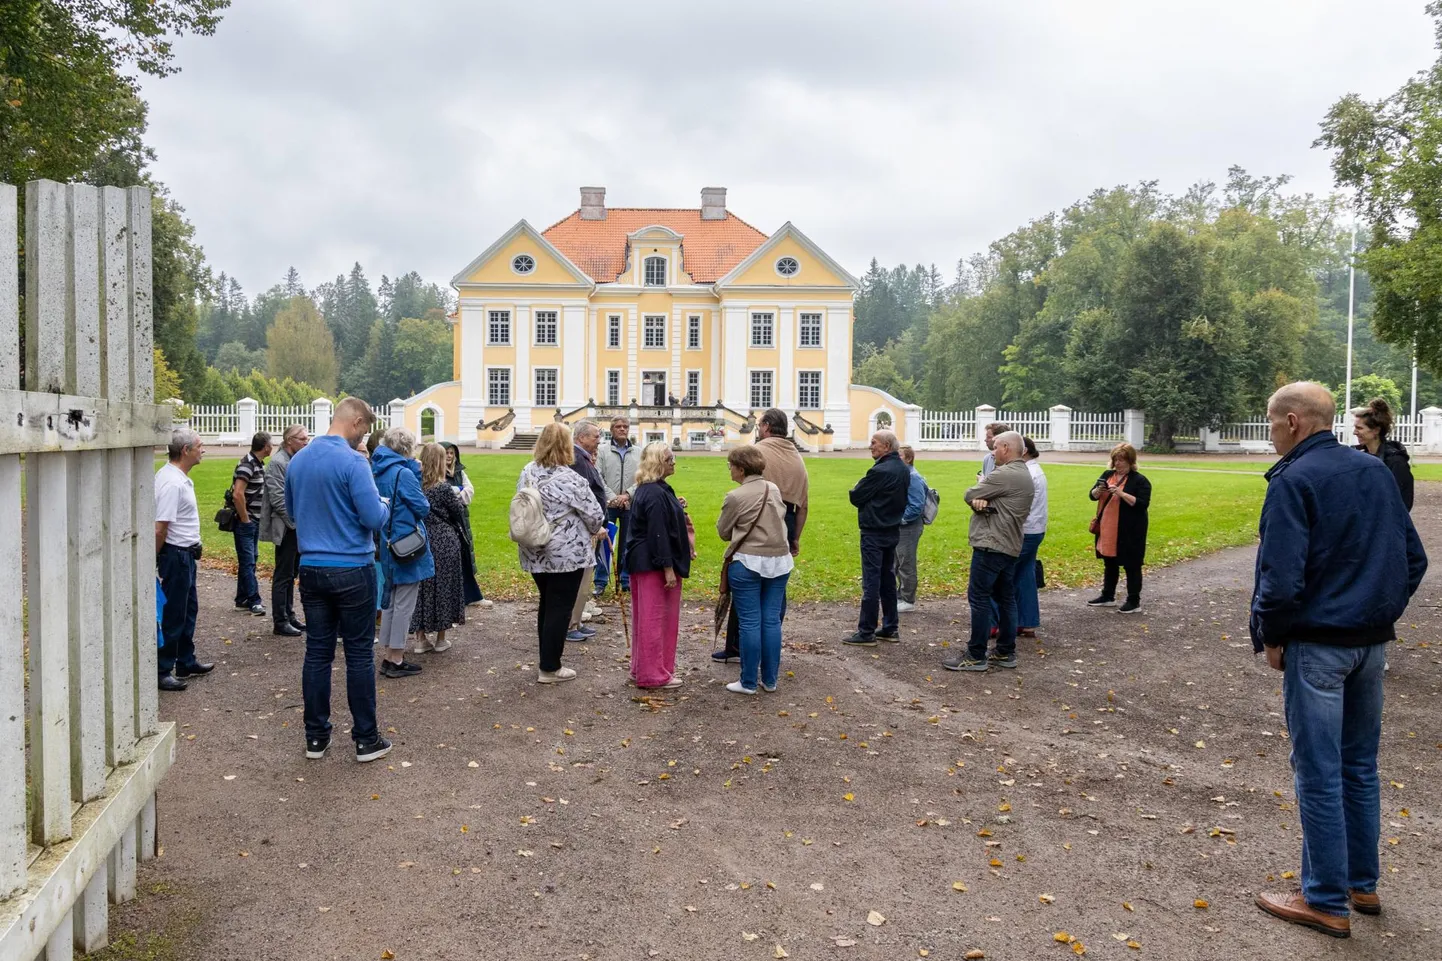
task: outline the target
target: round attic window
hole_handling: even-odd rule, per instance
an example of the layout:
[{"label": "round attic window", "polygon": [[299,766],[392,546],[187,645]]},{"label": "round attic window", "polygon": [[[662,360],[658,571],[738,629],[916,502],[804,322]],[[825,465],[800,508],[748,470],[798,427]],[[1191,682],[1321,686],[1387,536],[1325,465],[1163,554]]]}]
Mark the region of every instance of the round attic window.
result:
[{"label": "round attic window", "polygon": [[511,266],[514,272],[518,274],[528,274],[534,271],[535,267],[535,258],[528,254],[518,254],[512,259]]},{"label": "round attic window", "polygon": [[790,277],[796,275],[799,271],[799,263],[797,259],[789,256],[785,256],[778,259],[775,264],[775,270],[778,275],[785,277]]}]

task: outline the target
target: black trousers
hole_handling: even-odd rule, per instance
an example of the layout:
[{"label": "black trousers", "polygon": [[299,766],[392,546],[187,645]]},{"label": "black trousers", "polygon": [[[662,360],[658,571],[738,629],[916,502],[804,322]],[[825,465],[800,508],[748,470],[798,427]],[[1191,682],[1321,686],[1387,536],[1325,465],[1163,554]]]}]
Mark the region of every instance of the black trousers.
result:
[{"label": "black trousers", "polygon": [[1101,594],[1108,598],[1115,598],[1121,568],[1125,570],[1127,585],[1127,600],[1131,602],[1139,602],[1143,579],[1141,563],[1124,564],[1113,558],[1104,558],[1104,580]]},{"label": "black trousers", "polygon": [[294,608],[295,582],[298,575],[299,557],[298,543],[295,530],[288,527],[280,544],[276,546],[271,595],[271,604],[274,626],[279,628],[291,622],[298,622]]},{"label": "black trousers", "polygon": [[[739,623],[736,609],[734,603],[729,612],[726,631],[725,650],[725,657],[730,658],[739,657]],[[788,541],[794,543],[796,539],[796,525],[797,509],[796,505],[786,504],[785,519]],[[781,617],[784,623],[786,612],[786,601],[783,595]]]},{"label": "black trousers", "polygon": [[569,626],[571,612],[576,601],[584,570],[578,570],[555,573],[532,573],[540,594],[537,617],[539,649],[539,670],[552,674],[561,667],[561,659]]}]

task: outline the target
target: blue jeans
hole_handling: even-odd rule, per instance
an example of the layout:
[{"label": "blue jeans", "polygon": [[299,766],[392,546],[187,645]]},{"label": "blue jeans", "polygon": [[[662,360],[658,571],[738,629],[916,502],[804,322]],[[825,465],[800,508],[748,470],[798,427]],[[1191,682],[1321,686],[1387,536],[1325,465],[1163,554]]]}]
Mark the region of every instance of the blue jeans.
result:
[{"label": "blue jeans", "polygon": [[167,545],[157,554],[157,571],[166,600],[162,616],[161,629],[164,642],[158,652],[158,676],[170,675],[177,665],[189,666],[196,663],[194,640],[198,610],[198,596],[196,582],[196,558],[189,550]]},{"label": "blue jeans", "polygon": [[1348,889],[1374,893],[1379,876],[1380,791],[1377,761],[1383,706],[1383,675],[1387,645],[1382,643],[1361,647],[1343,647],[1295,641],[1286,646],[1284,668],[1284,708],[1292,749],[1291,758],[1303,835],[1301,869],[1302,894],[1311,907],[1343,916],[1349,913]]},{"label": "blue jeans", "polygon": [[775,578],[764,578],[747,568],[739,561],[732,560],[728,570],[729,585],[739,628],[739,649],[741,661],[740,683],[752,691],[757,687],[758,669],[761,683],[768,688],[775,687],[778,677],[782,643],[782,616],[789,573]]},{"label": "blue jeans", "polygon": [[625,555],[624,544],[627,531],[626,526],[630,513],[613,508],[606,508],[606,521],[617,523],[617,532],[615,540],[615,548],[607,559],[604,551],[597,551],[597,561],[593,576],[594,593],[602,593],[608,585],[612,569],[618,571],[622,589],[629,589],[629,574],[624,565]]},{"label": "blue jeans", "polygon": [[373,740],[377,735],[375,671],[372,649],[375,629],[376,577],[374,565],[347,568],[302,566],[299,573],[300,595],[306,622],[306,647],[302,678],[305,732],[308,739],[328,739],[332,728],[330,718],[332,671],[337,635],[344,646],[348,703],[353,720],[351,734],[356,743]]},{"label": "blue jeans", "polygon": [[248,523],[237,522],[233,534],[235,550],[237,555],[238,569],[235,603],[237,607],[249,607],[262,603],[255,571],[258,554],[258,522],[254,520]]},{"label": "blue jeans", "polygon": [[880,530],[860,530],[860,545],[862,581],[862,594],[858,627],[860,634],[869,635],[876,633],[879,615],[881,622],[881,630],[890,633],[898,630],[897,591],[895,568],[896,549],[899,542],[899,534],[896,528]]},{"label": "blue jeans", "polygon": [[[1039,600],[1036,578],[1036,561],[1040,545],[1045,537],[1044,533],[1024,534],[1021,552],[1014,565],[1012,577],[1017,610],[1017,628],[1035,628],[1040,626]],[[999,611],[995,611],[999,620]]]},{"label": "blue jeans", "polygon": [[996,641],[996,654],[1007,657],[1015,651],[1017,611],[1012,577],[1017,558],[1000,552],[976,548],[972,555],[967,595],[970,609],[970,633],[967,656],[975,660],[985,660],[993,619],[993,601],[998,612],[997,623],[999,630]]}]

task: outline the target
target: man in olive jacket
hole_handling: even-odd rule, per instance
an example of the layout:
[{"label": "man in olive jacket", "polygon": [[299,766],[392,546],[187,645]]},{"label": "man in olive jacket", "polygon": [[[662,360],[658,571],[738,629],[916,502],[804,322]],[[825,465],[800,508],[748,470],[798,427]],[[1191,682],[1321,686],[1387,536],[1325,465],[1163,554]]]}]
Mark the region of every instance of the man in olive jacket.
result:
[{"label": "man in olive jacket", "polygon": [[[891,430],[880,430],[871,437],[870,451],[875,463],[850,492],[850,501],[858,510],[862,578],[862,593],[858,630],[842,640],[846,645],[875,647],[879,639],[894,642],[899,640],[899,628],[895,571],[895,554],[899,539],[899,529],[906,505],[910,471],[899,455],[899,441]],[[882,624],[877,630],[878,613]]]},{"label": "man in olive jacket", "polygon": [[990,659],[1000,667],[1016,668],[1015,646],[1017,616],[1012,574],[1023,543],[1022,528],[1034,499],[1034,484],[1023,457],[1024,446],[1021,434],[1008,430],[996,436],[993,450],[996,466],[981,482],[966,491],[964,499],[973,510],[968,537],[973,549],[968,589],[970,613],[970,636],[967,652],[954,654],[942,662],[948,670],[985,672],[988,668],[987,646],[993,622],[992,601],[996,601],[999,617],[996,653]]},{"label": "man in olive jacket", "polygon": [[273,633],[279,636],[302,637],[306,628],[295,614],[295,586],[300,560],[294,520],[287,513],[284,500],[285,479],[290,459],[309,442],[309,431],[304,425],[294,424],[285,429],[281,448],[274,453],[265,469],[264,499],[260,511],[260,533],[276,545],[272,584],[271,608],[273,619]]}]

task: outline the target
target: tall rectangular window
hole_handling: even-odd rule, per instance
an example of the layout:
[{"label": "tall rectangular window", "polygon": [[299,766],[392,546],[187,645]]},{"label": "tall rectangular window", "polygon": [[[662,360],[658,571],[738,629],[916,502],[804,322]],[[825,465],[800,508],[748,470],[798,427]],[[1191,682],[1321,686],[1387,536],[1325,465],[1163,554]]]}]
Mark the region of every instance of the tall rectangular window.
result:
[{"label": "tall rectangular window", "polygon": [[643,347],[648,348],[666,348],[666,324],[668,319],[667,315],[644,315],[643,322]]},{"label": "tall rectangular window", "polygon": [[493,368],[488,369],[487,373],[488,393],[488,406],[497,407],[509,406],[511,402],[511,371],[507,368]]},{"label": "tall rectangular window", "polygon": [[773,406],[773,371],[751,370],[750,375],[750,406],[754,409],[763,409]]},{"label": "tall rectangular window", "polygon": [[799,371],[798,376],[798,405],[799,409],[813,410],[821,408],[821,371]]},{"label": "tall rectangular window", "polygon": [[509,346],[511,342],[511,315],[509,310],[491,310],[488,316],[488,344],[495,346]]},{"label": "tall rectangular window", "polygon": [[702,319],[700,315],[690,315],[688,319],[687,344],[687,349],[701,349],[702,345]]},{"label": "tall rectangular window", "polygon": [[558,342],[558,334],[557,311],[544,310],[535,312],[535,344],[556,346]]},{"label": "tall rectangular window", "polygon": [[799,313],[799,346],[805,348],[818,348],[822,346],[822,313]]},{"label": "tall rectangular window", "polygon": [[608,406],[619,406],[621,402],[621,372],[618,370],[608,370],[607,374],[606,393]]},{"label": "tall rectangular window", "polygon": [[774,314],[769,313],[752,313],[751,318],[751,332],[750,347],[772,347],[774,343]]},{"label": "tall rectangular window", "polygon": [[555,406],[557,402],[557,392],[558,372],[557,368],[535,368],[533,372],[535,388],[535,402],[537,406]]},{"label": "tall rectangular window", "polygon": [[643,281],[645,286],[666,286],[667,262],[665,257],[659,256],[654,256],[645,258],[643,268]]},{"label": "tall rectangular window", "polygon": [[685,404],[692,406],[699,405],[701,385],[701,371],[697,370],[689,370],[686,374],[686,391]]},{"label": "tall rectangular window", "polygon": [[621,319],[620,315],[611,315],[608,317],[607,340],[607,345],[608,349],[619,349],[621,346]]}]

